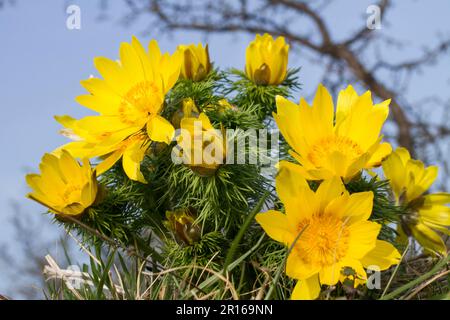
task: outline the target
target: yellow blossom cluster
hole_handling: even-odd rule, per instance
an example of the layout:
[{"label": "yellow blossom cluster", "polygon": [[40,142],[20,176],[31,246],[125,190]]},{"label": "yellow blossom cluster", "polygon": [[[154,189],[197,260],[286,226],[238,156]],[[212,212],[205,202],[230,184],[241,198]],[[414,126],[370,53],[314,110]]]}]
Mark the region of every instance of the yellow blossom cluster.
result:
[{"label": "yellow blossom cluster", "polygon": [[[290,147],[291,161],[283,160],[278,163],[278,173],[275,180],[277,194],[283,205],[283,211],[269,210],[256,216],[257,221],[269,236],[287,247],[286,274],[298,281],[292,293],[292,299],[314,299],[319,296],[323,285],[332,286],[347,279],[344,269],[352,268],[356,286],[365,282],[367,278],[366,270],[385,270],[400,262],[400,254],[393,244],[379,239],[381,224],[370,220],[373,211],[374,195],[371,191],[350,193],[345,185],[372,168],[381,166],[385,176],[390,182],[396,203],[407,211],[399,224],[406,236],[413,236],[427,251],[446,255],[446,246],[436,231],[449,234],[450,216],[450,193],[425,194],[437,177],[437,166],[425,167],[422,162],[412,159],[406,149],[400,148],[393,152],[390,144],[383,141],[381,130],[388,117],[390,100],[374,103],[369,90],[360,96],[350,84],[338,94],[336,104],[325,87],[320,84],[311,105],[303,98],[297,104],[282,96],[275,96],[277,110],[273,117],[282,135]],[[98,56],[93,62],[102,78],[90,78],[81,82],[87,93],[77,97],[75,101],[97,114],[78,119],[65,115],[55,117],[63,127],[60,133],[74,140],[43,156],[39,174],[28,174],[27,181],[32,190],[29,197],[49,208],[51,212],[61,215],[80,216],[96,202],[98,190],[97,176],[107,171],[119,161],[129,179],[143,183],[148,182],[140,168],[144,158],[152,152],[151,144],[178,145],[192,170],[202,176],[209,176],[215,173],[226,154],[226,139],[216,131],[207,115],[189,98],[184,99],[180,110],[169,116],[165,113],[168,95],[178,81],[202,82],[214,71],[207,45],[180,45],[173,54],[162,52],[157,42],[152,39],[145,48],[134,36],[131,43],[121,43],[119,61]],[[285,82],[288,72],[288,45],[283,37],[274,38],[266,34],[258,35],[249,45],[246,52],[245,76],[257,86],[277,86]],[[214,146],[216,162],[195,161],[196,150]],[[170,213],[171,228],[179,230],[181,222],[193,223],[193,218],[183,213]],[[197,139],[194,128],[200,124],[201,144],[190,143]],[[175,137],[175,129],[185,129],[188,135]],[[225,99],[218,103],[227,109],[232,107]],[[98,162],[94,168],[89,161],[94,159]]]}]

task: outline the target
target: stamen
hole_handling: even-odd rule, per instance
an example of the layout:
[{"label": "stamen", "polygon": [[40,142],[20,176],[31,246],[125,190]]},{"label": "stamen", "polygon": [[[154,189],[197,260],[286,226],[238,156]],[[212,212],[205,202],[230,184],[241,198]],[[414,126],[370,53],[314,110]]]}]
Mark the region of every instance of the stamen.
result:
[{"label": "stamen", "polygon": [[335,136],[331,136],[322,139],[317,142],[310,150],[307,156],[308,160],[313,163],[317,167],[323,167],[324,162],[327,161],[328,156],[335,152],[338,152],[344,155],[351,160],[356,159],[364,153],[360,146],[357,143],[346,137]]},{"label": "stamen", "polygon": [[142,81],[133,86],[123,97],[118,110],[121,121],[128,124],[133,125],[141,122],[150,115],[158,113],[163,101],[161,91],[154,82],[146,81]]},{"label": "stamen", "polygon": [[316,215],[311,218],[304,220],[298,225],[298,231],[303,230],[306,224],[308,226],[296,243],[295,248],[299,258],[304,262],[308,264],[317,265],[323,267],[332,265],[344,257],[348,249],[349,236],[349,232],[344,222],[338,217],[331,215]]}]

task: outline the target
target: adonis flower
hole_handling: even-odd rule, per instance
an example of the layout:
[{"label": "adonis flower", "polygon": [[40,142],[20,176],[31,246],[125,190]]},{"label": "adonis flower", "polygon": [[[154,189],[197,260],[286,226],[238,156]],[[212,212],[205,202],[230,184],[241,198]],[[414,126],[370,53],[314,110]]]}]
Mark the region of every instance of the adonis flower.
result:
[{"label": "adonis flower", "polygon": [[215,173],[219,166],[224,163],[226,154],[226,140],[222,131],[214,129],[208,117],[202,112],[198,118],[185,118],[181,120],[181,135],[177,137],[178,146],[181,150],[183,163],[189,166],[193,171],[202,176],[209,176]]},{"label": "adonis flower", "polygon": [[382,271],[399,262],[400,255],[396,249],[388,242],[377,240],[381,225],[367,220],[372,213],[373,199],[373,192],[367,192],[356,193],[349,195],[340,179],[336,177],[322,182],[315,193],[311,190],[298,166],[282,160],[279,165],[280,170],[276,180],[277,192],[285,208],[285,214],[273,210],[256,215],[256,219],[270,237],[292,248],[287,259],[286,271],[287,275],[298,280],[292,294],[292,299],[315,299],[320,295],[321,285],[334,285],[344,278],[342,271],[346,268],[352,268],[359,279],[367,279],[365,268],[377,268]]},{"label": "adonis flower", "polygon": [[199,226],[195,224],[195,220],[189,209],[181,209],[174,211],[166,211],[166,217],[167,219],[164,223],[168,229],[172,231],[180,242],[190,245],[196,242],[200,239],[201,231]]},{"label": "adonis flower", "polygon": [[32,188],[32,192],[26,196],[50,209],[50,211],[58,215],[62,215],[79,216],[89,207],[93,204],[96,199],[98,188],[95,171],[91,167],[88,159],[83,159],[83,165],[80,165],[67,151],[62,150],[60,157],[50,154],[45,154],[42,159],[40,166],[41,174],[28,174],[26,178],[28,185]]},{"label": "adonis flower", "polygon": [[334,109],[332,98],[324,86],[319,85],[312,107],[302,98],[298,105],[280,96],[276,96],[277,112],[274,117],[282,134],[292,149],[291,154],[301,165],[296,169],[308,180],[317,180],[328,179],[334,176],[342,177],[346,180],[350,179],[363,169],[371,168],[380,165],[382,160],[391,153],[392,147],[387,143],[381,143],[380,131],[388,115],[390,99],[374,106],[369,90],[360,97],[350,85],[339,94],[336,111]]},{"label": "adonis flower", "polygon": [[275,40],[268,34],[261,35],[257,34],[255,39],[248,45],[246,52],[246,62],[245,71],[248,78],[258,85],[277,85],[281,83],[285,80],[287,72],[288,58],[289,45],[285,43],[284,37],[279,37]]},{"label": "adonis flower", "polygon": [[168,53],[162,54],[156,41],[150,41],[147,52],[134,36],[131,43],[122,43],[120,49],[120,62],[114,61],[103,57],[95,58],[94,64],[104,79],[92,78],[80,82],[88,90],[89,94],[78,96],[76,100],[82,105],[100,114],[76,120],[68,116],[55,117],[65,128],[63,133],[78,140],[61,147],[77,157],[102,157],[103,161],[97,166],[97,173],[100,174],[107,170],[122,157],[123,169],[130,179],[146,182],[140,170],[140,164],[151,141],[169,143],[173,137],[174,131],[172,124],[160,115],[163,108],[165,94],[173,87],[179,76],[181,61],[179,54],[169,55]]},{"label": "adonis flower", "polygon": [[402,217],[402,225],[403,229],[407,235],[412,235],[426,249],[439,254],[446,255],[447,251],[445,243],[435,230],[439,231],[450,236],[449,228],[450,224],[450,194],[444,193],[424,194],[431,186],[437,177],[438,173],[438,168],[434,166],[425,167],[422,161],[411,159],[409,152],[404,148],[399,148],[382,163],[385,176],[390,182],[394,194],[398,203],[407,207],[408,214]]},{"label": "adonis flower", "polygon": [[172,115],[171,122],[177,130],[178,129],[180,128],[181,120],[184,118],[194,117],[198,117],[199,113],[199,111],[193,99],[191,98],[185,98],[182,102],[181,108]]},{"label": "adonis flower", "polygon": [[207,44],[204,48],[200,42],[197,46],[193,44],[187,45],[182,45],[178,46],[178,50],[181,54],[183,58],[181,73],[182,78],[189,79],[195,81],[200,81],[204,79],[210,72],[212,68],[209,55],[208,46]]}]

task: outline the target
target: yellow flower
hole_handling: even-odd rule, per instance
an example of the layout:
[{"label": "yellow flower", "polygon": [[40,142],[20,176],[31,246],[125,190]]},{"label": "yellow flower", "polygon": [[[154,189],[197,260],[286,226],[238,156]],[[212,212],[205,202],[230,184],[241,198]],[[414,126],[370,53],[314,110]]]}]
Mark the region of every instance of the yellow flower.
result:
[{"label": "yellow flower", "polygon": [[287,259],[286,270],[287,275],[298,280],[292,294],[292,299],[314,299],[318,297],[321,289],[321,285],[334,285],[343,278],[342,271],[347,267],[352,268],[359,279],[368,279],[364,268],[384,270],[399,262],[400,255],[396,249],[388,242],[377,240],[381,225],[367,220],[372,213],[373,199],[373,192],[367,192],[356,193],[349,195],[340,179],[336,177],[322,182],[316,192],[311,191],[298,166],[282,160],[279,164],[279,173],[276,179],[276,188],[279,196],[284,205],[286,214],[272,210],[257,215],[256,219],[268,235],[275,240],[283,243],[292,249]]},{"label": "yellow flower", "polygon": [[203,110],[205,111],[209,111],[216,112],[219,114],[223,114],[227,112],[228,111],[236,111],[239,109],[234,105],[233,105],[225,99],[220,99],[220,100],[213,104],[209,104],[205,106],[203,106]]},{"label": "yellow flower", "polygon": [[167,219],[164,223],[168,229],[174,232],[177,239],[185,244],[191,245],[196,242],[200,241],[201,232],[200,227],[194,223],[195,220],[191,213],[189,209],[181,209],[174,211],[166,211],[166,217]]},{"label": "yellow flower", "polygon": [[173,86],[179,77],[181,59],[179,54],[169,55],[168,53],[162,54],[156,41],[150,41],[147,52],[134,36],[131,43],[122,43],[120,47],[120,62],[114,61],[100,56],[94,60],[95,65],[103,79],[91,78],[80,83],[88,90],[89,94],[78,96],[76,100],[82,105],[100,114],[76,120],[68,116],[55,117],[65,128],[62,133],[76,140],[62,147],[77,157],[102,157],[103,161],[97,166],[97,173],[101,174],[122,158],[123,168],[130,179],[146,182],[140,170],[140,164],[151,141],[169,143],[174,136],[174,129],[170,122],[161,116],[165,95]]},{"label": "yellow flower", "polygon": [[438,168],[434,166],[425,167],[421,161],[411,159],[409,152],[404,148],[399,148],[382,163],[384,174],[389,180],[397,202],[398,203],[407,207],[409,213],[402,217],[402,226],[406,234],[414,236],[421,245],[427,250],[443,255],[447,254],[446,245],[440,236],[434,230],[450,235],[448,227],[450,224],[450,208],[446,205],[450,204],[450,194],[446,193],[424,194],[431,186],[437,177],[438,173]]},{"label": "yellow flower", "polygon": [[26,179],[28,184],[33,191],[26,196],[50,209],[53,213],[57,214],[75,216],[81,215],[85,210],[93,204],[96,198],[98,188],[95,171],[91,167],[88,159],[83,159],[83,165],[80,165],[67,151],[63,150],[60,157],[50,154],[45,154],[42,159],[40,166],[40,174],[27,174]]},{"label": "yellow flower", "polygon": [[346,181],[350,179],[363,169],[367,169],[380,165],[383,158],[390,154],[392,149],[389,143],[381,143],[380,131],[388,115],[390,99],[375,105],[373,105],[370,90],[359,96],[351,86],[340,92],[337,103],[337,109],[335,113],[332,98],[324,86],[319,85],[312,107],[302,98],[299,105],[295,104],[280,96],[276,96],[277,112],[274,117],[282,134],[292,149],[290,154],[302,165],[298,168],[307,180],[317,180],[328,179],[334,176],[343,177]]},{"label": "yellow flower", "polygon": [[204,48],[200,42],[196,47],[194,44],[186,45],[181,45],[177,47],[183,57],[183,61],[181,70],[181,74],[182,78],[189,79],[197,82],[203,80],[210,72],[212,68],[209,55],[208,46],[207,44]]},{"label": "yellow flower", "polygon": [[175,128],[180,128],[181,120],[184,118],[194,117],[198,117],[199,113],[199,111],[193,99],[191,98],[187,98],[183,99],[181,108],[174,113],[171,118],[171,121]]},{"label": "yellow flower", "polygon": [[399,147],[382,163],[384,174],[390,181],[391,186],[398,204],[399,202],[408,203],[419,197],[429,189],[437,177],[438,173],[438,166],[430,166],[426,168],[422,162],[418,160],[411,159],[410,155],[407,149]]},{"label": "yellow flower", "polygon": [[214,174],[220,165],[225,162],[226,150],[226,141],[223,131],[215,130],[205,113],[201,113],[198,118],[185,118],[181,120],[181,135],[177,137],[178,146],[181,150],[184,164],[188,165],[193,171],[202,176],[210,176]]},{"label": "yellow flower", "polygon": [[279,37],[275,40],[268,34],[261,35],[257,34],[255,39],[249,45],[246,50],[246,64],[245,69],[247,77],[255,83],[259,85],[277,85],[281,83],[285,80],[287,72],[288,58],[289,45],[285,43],[284,37]]}]

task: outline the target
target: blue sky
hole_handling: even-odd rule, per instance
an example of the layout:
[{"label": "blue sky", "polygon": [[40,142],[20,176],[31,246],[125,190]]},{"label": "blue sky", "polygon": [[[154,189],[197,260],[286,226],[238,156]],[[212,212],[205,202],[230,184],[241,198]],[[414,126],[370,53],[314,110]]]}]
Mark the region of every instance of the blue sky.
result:
[{"label": "blue sky", "polygon": [[[78,82],[95,73],[92,61],[95,56],[117,57],[120,42],[130,40],[132,35],[137,35],[144,43],[153,38],[158,39],[163,50],[173,51],[177,44],[204,41],[205,36],[194,33],[181,32],[172,37],[155,34],[140,36],[146,21],[138,21],[128,28],[118,23],[124,8],[118,1],[110,1],[109,20],[99,22],[99,1],[86,0],[82,1],[46,0],[35,1],[17,0],[16,4],[0,11],[0,38],[2,42],[0,52],[0,108],[1,112],[0,139],[1,152],[0,163],[1,176],[0,183],[0,242],[14,249],[15,241],[8,222],[12,214],[11,201],[19,201],[24,214],[39,216],[43,229],[50,233],[57,232],[57,226],[50,226],[49,217],[41,217],[44,210],[24,197],[27,191],[23,176],[28,172],[35,171],[43,154],[66,142],[65,138],[58,135],[59,125],[52,119],[55,114],[70,114],[77,117],[88,115],[88,111],[75,103],[74,97],[85,92]],[[391,11],[388,23],[379,32],[397,37],[405,41],[406,45],[402,50],[381,48],[391,62],[421,53],[419,45],[430,45],[435,43],[438,29],[448,36],[450,32],[448,17],[450,2],[443,0],[432,1],[403,1]],[[324,14],[328,19],[333,35],[341,37],[365,24],[366,7],[374,1],[340,0],[328,8]],[[445,57],[439,64],[413,80],[407,94],[411,101],[435,94],[444,98],[448,97],[450,78],[450,57]],[[211,56],[217,66],[242,68],[245,61],[245,46],[252,37],[245,35],[217,35],[208,38]],[[303,85],[302,94],[310,95],[317,86],[322,70],[302,59],[302,48],[293,48],[295,54],[290,57],[290,66],[302,66],[301,76]],[[81,30],[67,30],[65,8],[69,4],[78,4],[81,9]],[[5,266],[0,263],[0,293],[7,293],[11,280],[6,278],[1,271]],[[294,21],[295,25],[302,29],[302,21]]]}]

